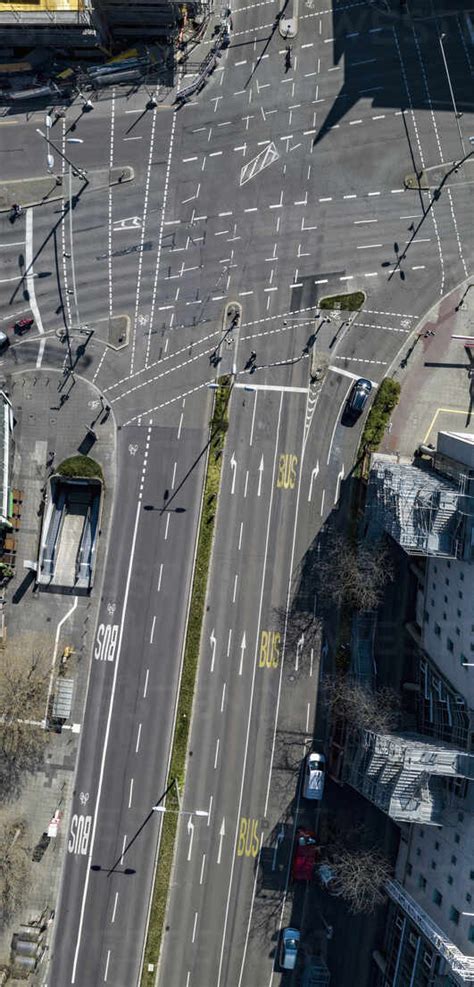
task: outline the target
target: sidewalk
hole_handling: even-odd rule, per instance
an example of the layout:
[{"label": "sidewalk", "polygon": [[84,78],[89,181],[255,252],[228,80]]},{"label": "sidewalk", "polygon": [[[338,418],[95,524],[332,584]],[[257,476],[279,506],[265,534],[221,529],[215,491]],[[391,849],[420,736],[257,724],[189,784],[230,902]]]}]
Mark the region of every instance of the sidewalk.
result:
[{"label": "sidewalk", "polygon": [[419,323],[414,334],[408,338],[405,352],[389,374],[400,382],[402,390],[399,404],[393,414],[379,451],[411,457],[420,443],[436,443],[436,435],[439,430],[474,433],[474,340],[471,354],[462,339],[452,339],[453,335],[474,336],[474,289],[465,291],[474,280],[463,283],[434,305]]}]

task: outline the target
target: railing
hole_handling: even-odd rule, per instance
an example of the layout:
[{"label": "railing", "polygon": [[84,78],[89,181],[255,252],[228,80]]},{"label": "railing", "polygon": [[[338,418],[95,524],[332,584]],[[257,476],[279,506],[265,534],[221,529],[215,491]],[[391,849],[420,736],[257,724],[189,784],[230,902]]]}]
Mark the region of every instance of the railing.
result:
[{"label": "railing", "polygon": [[398,882],[390,879],[385,883],[385,889],[392,900],[396,902],[411,919],[449,965],[453,973],[461,975],[465,981],[474,982],[474,957],[466,956],[445,934],[418,905],[415,901]]}]

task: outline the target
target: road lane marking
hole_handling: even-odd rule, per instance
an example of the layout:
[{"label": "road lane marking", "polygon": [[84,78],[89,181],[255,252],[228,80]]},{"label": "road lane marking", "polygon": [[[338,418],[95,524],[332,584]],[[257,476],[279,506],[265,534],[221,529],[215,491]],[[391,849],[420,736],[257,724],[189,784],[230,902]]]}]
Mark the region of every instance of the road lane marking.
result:
[{"label": "road lane marking", "polygon": [[105,969],[104,976],[104,982],[108,981],[107,980],[109,965],[111,953],[111,949],[108,949],[107,954]]},{"label": "road lane marking", "polygon": [[226,682],[224,682],[223,686],[220,711],[222,713],[224,708],[225,700],[226,686]]},{"label": "road lane marking", "polygon": [[111,921],[112,925],[115,921],[117,907],[118,901],[119,893],[118,890],[115,894],[115,896],[113,910]]},{"label": "road lane marking", "polygon": [[239,538],[238,545],[238,549],[240,552],[241,548],[243,531],[243,521],[241,521],[240,524]]},{"label": "road lane marking", "polygon": [[277,631],[263,630],[261,632],[259,660],[258,664],[260,668],[264,668],[275,669],[279,667],[281,634]]},{"label": "road lane marking", "polygon": [[128,808],[131,808],[132,803],[133,793],[134,780],[132,777],[130,781],[129,797]]},{"label": "road lane marking", "polygon": [[147,668],[146,672],[144,690],[143,694],[143,698],[146,698],[148,686],[149,676],[149,669]]},{"label": "road lane marking", "polygon": [[246,384],[238,382],[234,384],[234,389],[248,389],[250,388],[255,391],[273,391],[283,393],[301,393],[307,395],[309,390],[308,387],[289,386],[283,385],[259,384]]},{"label": "road lane marking", "polygon": [[170,516],[171,516],[168,512],[167,514],[165,526],[164,540],[167,540],[168,536],[169,525],[170,521]]},{"label": "road lane marking", "polygon": [[196,942],[195,941],[197,925],[198,917],[198,912],[196,911],[195,913],[194,920],[192,936],[192,943]]},{"label": "road lane marking", "polygon": [[153,642],[154,633],[156,621],[156,614],[153,618],[152,626],[151,630],[150,639],[150,644],[154,643]]},{"label": "road lane marking", "polygon": [[28,208],[26,211],[25,236],[25,269],[26,289],[28,293],[31,310],[40,334],[44,334],[44,329],[38,305],[36,300],[33,271],[33,210]]},{"label": "road lane marking", "polygon": [[232,628],[229,629],[227,647],[226,657],[229,657],[230,653],[230,649],[232,636]]},{"label": "road lane marking", "polygon": [[125,833],[123,839],[122,850],[120,860],[120,865],[123,866],[124,860],[124,854],[127,841],[127,836]]},{"label": "road lane marking", "polygon": [[[244,748],[244,755],[242,767],[237,815],[239,819],[241,813],[250,738],[251,718],[255,688],[257,665],[258,644],[262,617],[265,579],[263,576],[262,581],[257,622],[257,631],[250,694],[248,707],[249,711]],[[274,484],[277,464],[278,448],[283,405],[283,395],[281,395],[275,437],[275,447],[268,510],[267,528],[266,532],[263,565],[263,574],[266,573],[274,492],[275,488]],[[235,829],[231,868],[229,879],[228,889],[221,941],[221,947],[219,960],[218,977],[216,987],[220,987],[226,941],[226,935],[229,913],[233,879],[236,857],[237,843],[239,836],[239,829],[238,824]]]},{"label": "road lane marking", "polygon": [[234,582],[233,595],[232,602],[235,603],[237,591],[238,579],[238,573],[236,573],[234,578]]},{"label": "road lane marking", "polygon": [[206,858],[206,854],[204,853],[203,852],[202,860],[200,876],[199,882],[201,886],[203,882],[204,871]]},{"label": "road lane marking", "polygon": [[219,754],[220,738],[217,738],[215,754],[214,763],[214,770],[216,770],[217,766],[218,756]]},{"label": "road lane marking", "polygon": [[135,753],[138,753],[139,748],[140,744],[142,727],[142,723],[139,723],[138,727],[136,745],[135,749]]}]

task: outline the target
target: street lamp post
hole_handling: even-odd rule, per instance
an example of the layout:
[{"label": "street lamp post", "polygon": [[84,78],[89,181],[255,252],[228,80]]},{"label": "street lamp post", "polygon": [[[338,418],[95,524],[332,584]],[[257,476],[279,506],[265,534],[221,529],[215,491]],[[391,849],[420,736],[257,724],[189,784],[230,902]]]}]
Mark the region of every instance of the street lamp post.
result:
[{"label": "street lamp post", "polygon": [[78,175],[85,180],[87,173],[86,169],[80,169],[75,166],[70,160],[50,139],[40,128],[36,128],[36,131],[57,154],[73,169],[74,174]]},{"label": "street lamp post", "polygon": [[463,154],[465,154],[465,146],[460,124],[459,120],[462,114],[457,109],[455,98],[450,75],[447,61],[443,42],[446,36],[443,32],[439,37],[441,51],[445,69],[452,102],[454,112],[459,134]]}]

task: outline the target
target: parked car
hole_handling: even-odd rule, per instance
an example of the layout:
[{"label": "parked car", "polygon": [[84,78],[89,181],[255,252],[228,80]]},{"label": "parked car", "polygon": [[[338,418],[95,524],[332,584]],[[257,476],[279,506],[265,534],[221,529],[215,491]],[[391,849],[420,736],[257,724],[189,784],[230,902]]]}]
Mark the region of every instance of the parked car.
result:
[{"label": "parked car", "polygon": [[34,324],[34,318],[24,318],[16,322],[13,327],[13,332],[18,335],[21,335],[28,331]]},{"label": "parked car", "polygon": [[279,964],[282,969],[287,970],[293,970],[296,964],[297,954],[301,936],[300,931],[294,928],[288,927],[282,930],[279,959]]},{"label": "parked car", "polygon": [[315,752],[310,752],[307,756],[305,766],[303,788],[303,797],[312,800],[322,800],[324,788],[326,759],[323,754]]},{"label": "parked car", "polygon": [[302,828],[298,828],[296,835],[295,845],[292,864],[292,879],[296,881],[301,880],[309,881],[313,878],[317,859],[319,855],[317,843],[316,835],[313,831]]},{"label": "parked car", "polygon": [[372,382],[367,379],[361,378],[356,380],[352,388],[345,406],[342,418],[342,423],[348,425],[352,425],[358,420],[364,409],[372,389]]}]

